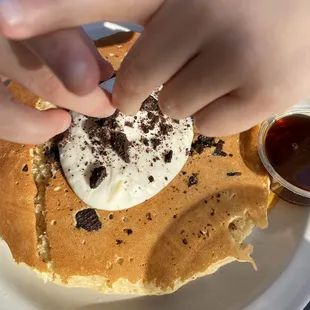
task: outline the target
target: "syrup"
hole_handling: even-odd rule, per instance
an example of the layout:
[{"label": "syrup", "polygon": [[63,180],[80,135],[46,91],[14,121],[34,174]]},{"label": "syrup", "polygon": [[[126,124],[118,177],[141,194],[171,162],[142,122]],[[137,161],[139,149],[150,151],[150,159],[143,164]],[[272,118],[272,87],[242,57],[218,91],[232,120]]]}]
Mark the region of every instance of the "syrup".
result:
[{"label": "syrup", "polygon": [[286,116],[278,120],[272,125],[267,133],[265,143],[266,154],[271,164],[278,174],[290,183],[303,190],[310,191],[310,117],[302,114],[295,114]]}]

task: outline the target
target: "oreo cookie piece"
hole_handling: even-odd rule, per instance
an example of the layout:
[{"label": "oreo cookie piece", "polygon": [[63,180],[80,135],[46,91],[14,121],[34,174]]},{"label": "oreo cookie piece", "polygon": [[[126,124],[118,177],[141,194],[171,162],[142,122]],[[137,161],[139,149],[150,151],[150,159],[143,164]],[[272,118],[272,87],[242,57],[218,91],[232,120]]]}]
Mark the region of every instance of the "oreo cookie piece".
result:
[{"label": "oreo cookie piece", "polygon": [[204,150],[206,148],[216,147],[215,139],[212,137],[202,136],[204,135],[199,135],[197,139],[193,142],[191,148],[191,152],[192,154],[195,152],[199,154],[201,154]]},{"label": "oreo cookie piece", "polygon": [[241,176],[242,173],[240,172],[229,172],[228,171],[227,176],[231,177],[236,176]]},{"label": "oreo cookie piece", "polygon": [[101,183],[107,175],[106,169],[104,166],[100,166],[100,167],[95,168],[92,173],[90,179],[90,188],[93,189],[97,188]]},{"label": "oreo cookie piece", "polygon": [[129,148],[130,144],[125,133],[119,132],[111,132],[111,144],[112,148],[119,157],[126,163],[130,163]]},{"label": "oreo cookie piece", "polygon": [[174,151],[170,150],[164,154],[164,159],[165,163],[171,163],[173,154],[173,152]]},{"label": "oreo cookie piece", "polygon": [[197,174],[193,174],[189,177],[188,182],[188,187],[190,187],[199,183],[198,182]]},{"label": "oreo cookie piece", "polygon": [[102,224],[98,216],[96,211],[93,209],[88,208],[77,212],[75,216],[76,220],[76,228],[80,229],[81,228],[89,232],[96,231],[100,230],[102,228]]},{"label": "oreo cookie piece", "polygon": [[226,157],[227,155],[227,153],[223,151],[223,146],[225,142],[223,140],[219,140],[216,145],[216,147],[213,153],[214,156],[219,156]]}]

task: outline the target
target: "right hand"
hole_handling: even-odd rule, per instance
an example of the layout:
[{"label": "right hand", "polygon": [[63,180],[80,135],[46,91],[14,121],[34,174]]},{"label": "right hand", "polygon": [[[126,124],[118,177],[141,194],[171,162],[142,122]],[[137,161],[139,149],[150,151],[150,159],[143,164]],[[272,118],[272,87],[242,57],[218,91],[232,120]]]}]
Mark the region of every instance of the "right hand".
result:
[{"label": "right hand", "polygon": [[[111,104],[111,98],[97,85],[99,81],[109,79],[113,73],[113,67],[101,57],[94,44],[81,27],[68,30],[62,30],[49,34],[48,39],[39,36],[25,41],[14,41],[0,36],[0,131],[0,139],[26,144],[35,144],[42,143],[54,136],[64,131],[69,127],[71,120],[69,113],[63,109],[53,109],[46,111],[39,111],[16,101],[3,82],[8,79],[15,81],[45,100],[50,102],[59,107],[96,117],[106,117],[113,113],[115,109]],[[77,80],[72,79],[66,83],[62,83],[60,77],[66,74],[67,70],[66,66],[57,64],[63,55],[75,64]],[[42,61],[40,55],[44,54],[44,64]],[[83,79],[82,85],[79,78]],[[35,46],[35,53],[33,52]]]}]

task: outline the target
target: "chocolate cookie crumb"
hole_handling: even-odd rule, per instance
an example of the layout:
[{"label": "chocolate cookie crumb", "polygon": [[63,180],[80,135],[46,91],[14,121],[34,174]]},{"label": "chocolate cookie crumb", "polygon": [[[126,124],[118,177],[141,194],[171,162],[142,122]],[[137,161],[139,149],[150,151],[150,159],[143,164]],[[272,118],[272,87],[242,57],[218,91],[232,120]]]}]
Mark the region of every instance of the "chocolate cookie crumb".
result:
[{"label": "chocolate cookie crumb", "polygon": [[240,172],[229,172],[228,171],[227,176],[231,177],[236,176],[240,176],[243,174]]},{"label": "chocolate cookie crumb", "polygon": [[158,102],[154,97],[150,96],[143,102],[141,109],[141,111],[152,111],[152,112],[156,111],[160,111],[159,109]]},{"label": "chocolate cookie crumb", "polygon": [[226,157],[227,155],[227,153],[223,151],[223,146],[225,142],[223,140],[219,140],[216,145],[216,147],[213,153],[214,156],[219,156]]},{"label": "chocolate cookie crumb", "polygon": [[161,142],[160,139],[154,138],[150,140],[152,141],[151,142],[154,150],[158,149],[157,148],[157,146],[159,146]]},{"label": "chocolate cookie crumb", "polygon": [[27,164],[25,164],[22,169],[23,172],[28,172],[29,169]]},{"label": "chocolate cookie crumb", "polygon": [[145,146],[149,146],[149,140],[145,138],[142,138],[142,142]]},{"label": "chocolate cookie crumb", "polygon": [[146,219],[150,221],[152,220],[152,218],[151,213],[147,213],[146,215]]},{"label": "chocolate cookie crumb", "polygon": [[95,168],[92,173],[90,179],[90,188],[93,189],[97,188],[100,185],[107,175],[106,169],[104,166],[100,166],[100,167]]},{"label": "chocolate cookie crumb", "polygon": [[128,121],[126,121],[124,125],[128,127],[133,128],[133,123]]},{"label": "chocolate cookie crumb", "polygon": [[198,182],[197,174],[193,174],[189,177],[188,182],[188,187],[190,187],[199,183]]},{"label": "chocolate cookie crumb", "polygon": [[177,218],[177,214],[173,215],[173,218],[176,219]]},{"label": "chocolate cookie crumb", "polygon": [[164,154],[164,159],[165,163],[171,163],[173,154],[173,152],[174,151],[170,150]]},{"label": "chocolate cookie crumb", "polygon": [[111,212],[111,214],[109,214],[109,218],[111,221],[114,217],[114,216]]},{"label": "chocolate cookie crumb", "polygon": [[123,241],[118,239],[116,241],[117,246],[118,245],[119,245],[123,243]]},{"label": "chocolate cookie crumb", "polygon": [[97,231],[101,229],[102,228],[102,224],[98,216],[96,211],[93,209],[88,208],[77,212],[75,216],[76,220],[76,228],[80,229],[81,228],[89,232],[93,231]]},{"label": "chocolate cookie crumb", "polygon": [[173,129],[172,125],[163,123],[161,123],[160,126],[160,130],[161,134],[165,136],[166,134],[167,136],[169,132],[173,131]]},{"label": "chocolate cookie crumb", "polygon": [[201,135],[199,135],[196,141],[193,142],[191,148],[191,152],[192,154],[196,152],[196,153],[201,154],[204,150],[206,148],[216,147],[215,139],[212,137],[208,137]]},{"label": "chocolate cookie crumb", "polygon": [[187,239],[184,238],[182,241],[184,245],[187,245],[188,243]]},{"label": "chocolate cookie crumb", "polygon": [[153,176],[149,176],[148,179],[150,183],[154,182],[154,177]]},{"label": "chocolate cookie crumb", "polygon": [[134,232],[133,231],[132,229],[123,229],[124,232],[128,234],[126,235],[130,235]]},{"label": "chocolate cookie crumb", "polygon": [[111,144],[112,148],[121,159],[125,161],[123,162],[130,163],[129,150],[129,146],[130,144],[127,138],[126,134],[125,134],[121,132],[111,132]]}]

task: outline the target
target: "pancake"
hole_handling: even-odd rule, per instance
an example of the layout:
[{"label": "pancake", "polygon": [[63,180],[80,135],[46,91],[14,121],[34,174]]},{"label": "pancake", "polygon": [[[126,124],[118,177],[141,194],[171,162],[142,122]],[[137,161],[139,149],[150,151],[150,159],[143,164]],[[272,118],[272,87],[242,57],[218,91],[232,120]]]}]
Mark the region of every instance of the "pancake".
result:
[{"label": "pancake", "polygon": [[[16,262],[26,264],[45,280],[69,287],[86,287],[105,293],[140,294],[168,294],[195,278],[214,273],[220,267],[233,261],[256,263],[251,259],[252,247],[243,242],[254,226],[266,228],[269,191],[269,178],[260,162],[257,150],[257,127],[243,134],[220,138],[207,138],[195,133],[191,154],[182,170],[165,188],[152,198],[130,209],[114,212],[91,209],[74,194],[64,177],[58,161],[57,139],[40,146],[22,146],[7,142],[0,142],[0,185],[5,189],[0,198],[0,235],[8,244]],[[117,71],[121,61],[139,35],[131,33],[121,33],[96,41],[101,54],[109,58]],[[43,109],[50,105],[12,82],[10,88],[16,97],[26,104]]]}]

